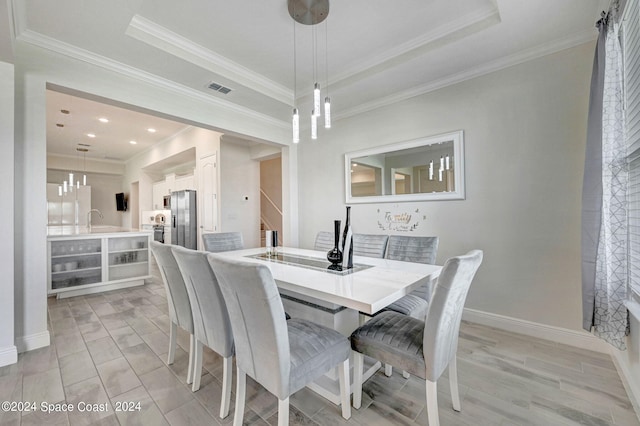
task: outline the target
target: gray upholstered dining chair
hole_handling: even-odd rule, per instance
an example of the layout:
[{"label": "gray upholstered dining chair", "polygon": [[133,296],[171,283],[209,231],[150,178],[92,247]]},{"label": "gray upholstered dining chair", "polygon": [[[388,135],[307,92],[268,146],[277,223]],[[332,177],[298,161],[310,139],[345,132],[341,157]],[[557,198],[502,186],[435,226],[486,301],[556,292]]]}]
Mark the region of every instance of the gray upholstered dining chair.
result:
[{"label": "gray upholstered dining chair", "polygon": [[220,252],[243,249],[244,247],[242,234],[239,232],[223,232],[221,233],[211,233],[203,234],[202,237],[205,251],[210,252]]},{"label": "gray upholstered dining chair", "polygon": [[441,272],[424,321],[391,311],[381,313],[353,332],[350,339],[354,355],[354,408],[360,408],[362,399],[363,354],[403,369],[410,373],[426,380],[426,396],[429,426],[439,426],[437,398],[437,380],[448,366],[453,408],[457,411],[461,410],[458,390],[456,356],[459,330],[465,301],[472,281],[482,261],[483,253],[479,250],[473,250],[465,255],[448,259]]},{"label": "gray upholstered dining chair", "polygon": [[[439,240],[438,237],[401,236],[393,235],[389,237],[389,242],[385,257],[391,260],[395,260],[418,263],[431,264],[435,264]],[[416,290],[387,306],[384,310],[390,310],[421,319],[425,318],[426,313],[433,289],[433,282],[430,280],[423,284]]]},{"label": "gray upholstered dining chair", "polygon": [[198,251],[176,246],[172,250],[183,277],[192,307],[194,328],[194,333],[196,341],[194,353],[194,375],[192,391],[199,390],[202,370],[203,345],[207,346],[223,357],[223,382],[220,412],[220,418],[228,416],[230,403],[232,374],[232,359],[234,352],[234,344],[232,331],[228,313],[218,282],[207,259],[207,252]]},{"label": "gray upholstered dining chair", "polygon": [[[384,257],[387,244],[388,236],[386,235],[362,234],[353,234],[353,251],[354,255],[380,258]],[[320,251],[326,251],[331,250],[334,246],[334,233],[326,231],[321,231],[317,233],[314,245],[314,249]]]},{"label": "gray upholstered dining chair", "polygon": [[334,248],[334,233],[326,231],[319,231],[316,236],[314,244],[314,250],[321,251],[328,251]]},{"label": "gray upholstered dining chair", "polygon": [[278,425],[288,425],[289,413],[289,396],[332,369],[338,366],[341,397],[342,415],[346,420],[351,417],[349,371],[350,349],[348,339],[339,332],[303,319],[285,320],[283,305],[271,272],[265,265],[229,259],[210,253],[208,258],[220,284],[227,306],[231,321],[236,348],[237,381],[234,426],[242,425],[246,390],[246,375],[250,376],[278,398]]},{"label": "gray upholstered dining chair", "polygon": [[151,241],[151,250],[156,260],[165,289],[168,305],[170,322],[169,339],[169,349],[167,357],[167,364],[173,364],[175,356],[175,350],[177,343],[177,326],[190,333],[189,364],[188,363],[187,383],[191,384],[193,380],[194,348],[195,344],[192,311],[191,305],[183,278],[171,249],[172,245]]},{"label": "gray upholstered dining chair", "polygon": [[368,234],[357,234],[353,233],[353,253],[354,255],[378,258],[384,258],[386,250],[388,238],[388,235]]},{"label": "gray upholstered dining chair", "polygon": [[[391,235],[389,239],[387,250],[385,255],[386,259],[428,264],[435,264],[436,257],[439,240],[438,237],[405,236]],[[417,289],[382,309],[380,312],[389,311],[393,311],[419,319],[424,320],[433,289],[433,280],[429,280],[423,284]],[[392,376],[392,366],[388,363],[385,367],[385,375]],[[402,377],[409,378],[409,374],[405,370]]]}]

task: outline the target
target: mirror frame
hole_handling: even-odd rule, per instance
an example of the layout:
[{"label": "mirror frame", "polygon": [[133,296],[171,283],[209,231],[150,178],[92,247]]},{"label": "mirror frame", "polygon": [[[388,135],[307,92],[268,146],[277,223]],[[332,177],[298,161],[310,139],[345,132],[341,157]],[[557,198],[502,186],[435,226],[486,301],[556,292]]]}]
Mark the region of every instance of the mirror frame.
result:
[{"label": "mirror frame", "polygon": [[[459,200],[465,199],[464,145],[464,139],[463,130],[411,140],[348,153],[345,154],[345,199],[347,204],[362,203],[405,202],[420,201]],[[432,145],[453,141],[454,157],[453,161],[454,171],[455,191],[449,192],[441,192],[389,195],[382,195],[355,197],[351,196],[351,165],[352,159],[365,156],[387,153],[400,150]]]}]

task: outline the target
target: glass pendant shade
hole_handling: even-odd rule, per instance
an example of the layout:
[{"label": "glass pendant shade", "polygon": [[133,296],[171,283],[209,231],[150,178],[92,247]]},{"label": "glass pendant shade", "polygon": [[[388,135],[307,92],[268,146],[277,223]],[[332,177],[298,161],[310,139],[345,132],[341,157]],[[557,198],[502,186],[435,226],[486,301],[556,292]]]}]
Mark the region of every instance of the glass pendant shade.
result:
[{"label": "glass pendant shade", "polygon": [[317,140],[317,114],[316,116],[315,110],[313,110],[311,116],[311,138],[315,140],[316,138]]},{"label": "glass pendant shade", "polygon": [[330,108],[331,106],[329,97],[325,97],[324,111],[325,119],[325,128],[328,128],[327,129],[331,128],[331,115]]},{"label": "glass pendant shade", "polygon": [[299,119],[299,115],[297,107],[293,109],[292,119],[293,139],[293,143],[299,143],[300,139]]},{"label": "glass pendant shade", "polygon": [[85,173],[83,176],[83,185],[86,186],[87,178]]},{"label": "glass pendant shade", "polygon": [[63,182],[63,192],[66,193],[68,192],[68,184],[66,180],[64,181]]},{"label": "glass pendant shade", "polygon": [[320,117],[320,88],[318,83],[316,82],[314,85],[314,89],[313,93],[314,103],[313,112],[316,117]]},{"label": "glass pendant shade", "polygon": [[433,160],[431,160],[429,164],[429,180],[433,180],[433,172],[434,174],[433,165]]},{"label": "glass pendant shade", "polygon": [[450,170],[450,158],[448,154],[445,159],[445,168],[446,170]]},{"label": "glass pendant shade", "polygon": [[74,185],[74,175],[71,171],[69,174],[69,185],[72,186]]},{"label": "glass pendant shade", "polygon": [[80,180],[76,181],[76,188],[79,189],[80,187],[80,181],[78,181]]},{"label": "glass pendant shade", "polygon": [[440,169],[439,172],[439,181],[442,182],[443,180],[443,169]]},{"label": "glass pendant shade", "polygon": [[62,185],[59,185],[58,188],[58,195],[61,196],[63,195],[63,192]]},{"label": "glass pendant shade", "polygon": [[444,158],[445,157],[441,156],[440,161],[440,168],[438,169],[443,170],[444,170]]}]

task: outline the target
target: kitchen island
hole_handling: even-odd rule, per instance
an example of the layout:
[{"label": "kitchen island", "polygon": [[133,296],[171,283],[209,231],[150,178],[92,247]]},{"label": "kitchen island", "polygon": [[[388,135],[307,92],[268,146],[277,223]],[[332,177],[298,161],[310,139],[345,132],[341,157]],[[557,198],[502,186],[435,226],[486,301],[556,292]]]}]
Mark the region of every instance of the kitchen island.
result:
[{"label": "kitchen island", "polygon": [[112,226],[94,226],[90,228],[79,226],[47,226],[48,268],[48,294],[62,298],[101,292],[134,286],[143,285],[145,279],[150,278],[149,250],[152,232],[143,230],[134,230]]}]

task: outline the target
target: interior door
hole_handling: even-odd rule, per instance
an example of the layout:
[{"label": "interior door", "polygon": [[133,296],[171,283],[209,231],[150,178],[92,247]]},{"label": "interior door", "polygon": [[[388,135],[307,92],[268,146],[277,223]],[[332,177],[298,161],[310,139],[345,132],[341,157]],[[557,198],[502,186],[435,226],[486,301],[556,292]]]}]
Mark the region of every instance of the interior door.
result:
[{"label": "interior door", "polygon": [[201,224],[199,227],[199,241],[202,241],[201,237],[203,233],[208,233],[219,232],[218,217],[218,203],[217,194],[218,190],[217,171],[217,154],[214,153],[201,158],[201,189],[202,199],[201,197],[202,215]]}]

